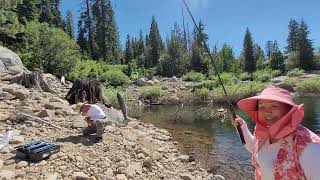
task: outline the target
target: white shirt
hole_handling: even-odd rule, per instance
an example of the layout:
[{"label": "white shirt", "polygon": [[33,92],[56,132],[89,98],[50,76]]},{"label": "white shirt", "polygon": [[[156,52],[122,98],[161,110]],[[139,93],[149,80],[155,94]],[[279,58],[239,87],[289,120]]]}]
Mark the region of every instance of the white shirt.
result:
[{"label": "white shirt", "polygon": [[106,115],[103,111],[98,105],[94,104],[90,104],[90,107],[87,113],[87,115],[90,119],[94,121],[103,119],[107,116]]},{"label": "white shirt", "polygon": [[[318,180],[320,176],[320,144],[310,143],[305,147],[299,158],[300,164],[306,178],[306,180]],[[267,140],[266,142],[257,153],[257,162],[261,169],[262,174],[261,176],[262,180],[274,180],[273,173],[273,166],[277,159],[277,155],[280,148],[280,143],[278,142],[271,144]],[[253,153],[254,138],[246,126],[242,125],[242,129],[246,142],[245,146],[249,152]]]}]

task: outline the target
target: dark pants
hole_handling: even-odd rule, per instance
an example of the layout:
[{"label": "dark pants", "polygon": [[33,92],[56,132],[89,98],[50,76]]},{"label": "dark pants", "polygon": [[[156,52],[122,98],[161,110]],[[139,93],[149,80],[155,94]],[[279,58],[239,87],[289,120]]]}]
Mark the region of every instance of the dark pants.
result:
[{"label": "dark pants", "polygon": [[102,137],[103,134],[105,129],[105,126],[111,123],[111,121],[106,119],[99,119],[101,120],[97,120],[93,123],[95,124],[91,124],[83,130],[83,135],[88,135],[96,133],[96,137]]}]

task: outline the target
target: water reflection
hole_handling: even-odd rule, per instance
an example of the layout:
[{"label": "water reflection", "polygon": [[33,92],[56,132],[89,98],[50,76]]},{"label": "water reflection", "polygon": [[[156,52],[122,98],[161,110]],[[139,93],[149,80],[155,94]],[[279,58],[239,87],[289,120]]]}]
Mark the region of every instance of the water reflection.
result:
[{"label": "water reflection", "polygon": [[[152,106],[152,107],[139,110],[135,109],[130,111],[135,113],[130,116],[134,116],[145,122],[151,123],[160,128],[168,129],[172,134],[174,140],[179,142],[179,146],[183,153],[188,154],[195,158],[197,162],[201,164],[213,173],[222,175],[226,177],[226,179],[253,179],[253,168],[250,162],[250,155],[241,143],[237,134],[233,126],[229,123],[222,123],[218,117],[212,116],[212,107],[188,106],[182,108],[178,106]],[[296,99],[296,102],[305,104],[305,117],[303,121],[303,124],[314,132],[320,135],[320,98],[311,97],[313,98],[302,98]],[[254,125],[253,123],[244,112],[237,110],[237,114],[245,119],[251,131],[252,131]]]}]

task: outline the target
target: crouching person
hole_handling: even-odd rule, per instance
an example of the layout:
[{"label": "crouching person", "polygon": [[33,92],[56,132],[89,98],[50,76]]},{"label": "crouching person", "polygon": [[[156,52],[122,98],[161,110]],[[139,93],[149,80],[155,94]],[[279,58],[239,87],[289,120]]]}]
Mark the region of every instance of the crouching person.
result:
[{"label": "crouching person", "polygon": [[102,141],[102,137],[105,129],[105,126],[109,123],[107,115],[104,112],[99,106],[95,104],[79,103],[78,103],[76,107],[76,109],[81,115],[85,116],[85,121],[87,122],[88,126],[83,131],[83,135],[88,135],[96,133],[96,137],[95,138],[94,143],[98,143]]}]

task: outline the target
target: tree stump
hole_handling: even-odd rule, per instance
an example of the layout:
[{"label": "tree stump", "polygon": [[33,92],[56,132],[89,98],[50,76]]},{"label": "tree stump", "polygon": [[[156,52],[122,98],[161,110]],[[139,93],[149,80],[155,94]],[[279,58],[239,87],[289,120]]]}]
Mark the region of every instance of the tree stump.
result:
[{"label": "tree stump", "polygon": [[37,69],[31,72],[25,72],[21,75],[17,77],[10,82],[15,83],[16,83],[23,86],[27,88],[34,88],[41,91],[49,92],[53,93],[54,91],[51,89],[46,81],[43,76],[43,72],[41,70],[37,70]]}]

